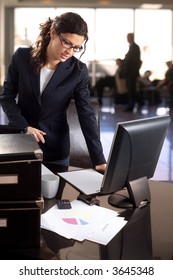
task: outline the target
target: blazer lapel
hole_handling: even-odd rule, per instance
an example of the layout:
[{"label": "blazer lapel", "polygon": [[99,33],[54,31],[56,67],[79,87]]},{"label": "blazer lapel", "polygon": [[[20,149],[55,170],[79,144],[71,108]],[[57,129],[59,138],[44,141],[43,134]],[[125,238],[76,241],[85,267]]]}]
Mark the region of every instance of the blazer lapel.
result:
[{"label": "blazer lapel", "polygon": [[70,67],[70,61],[71,61],[70,59],[65,62],[61,63],[60,63],[55,71],[55,72],[45,88],[41,96],[40,93],[40,74],[38,74],[34,73],[33,69],[31,67],[30,70],[31,83],[33,90],[33,91],[40,105],[41,105],[41,97],[46,94],[46,92],[50,93],[54,86],[60,83],[64,79],[64,75],[65,77],[67,71],[69,71]]},{"label": "blazer lapel", "polygon": [[48,91],[49,92],[56,86],[61,83],[64,78],[65,77],[67,72],[70,67],[68,60],[67,62],[59,63],[59,64],[53,75],[45,88],[42,94],[42,95]]},{"label": "blazer lapel", "polygon": [[40,90],[40,76],[39,72],[38,74],[34,72],[34,71],[31,67],[30,69],[31,85],[34,93],[40,105],[41,105],[41,101]]}]

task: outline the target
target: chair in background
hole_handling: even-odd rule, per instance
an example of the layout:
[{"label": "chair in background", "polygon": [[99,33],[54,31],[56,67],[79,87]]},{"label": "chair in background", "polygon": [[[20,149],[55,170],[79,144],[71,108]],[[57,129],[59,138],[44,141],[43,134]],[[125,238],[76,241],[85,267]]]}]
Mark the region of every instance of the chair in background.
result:
[{"label": "chair in background", "polygon": [[[77,112],[75,102],[74,100],[71,100],[70,104],[67,110],[67,118],[69,126],[70,136],[70,168],[93,168],[93,164],[92,164],[87,146],[81,128],[79,121]],[[100,108],[99,103],[96,98],[91,98],[91,104],[95,112],[96,117],[99,128],[100,126]],[[65,182],[62,178],[60,181],[58,192],[56,198],[61,198],[62,196],[63,190],[65,186]],[[62,172],[67,171],[67,169],[63,169],[61,166],[61,170],[57,172]]]},{"label": "chair in background", "polygon": [[[67,117],[69,125],[70,133],[70,166],[72,166],[82,168],[93,168],[92,162],[91,161],[86,143],[80,125],[76,108],[74,99],[72,100],[67,111]],[[91,104],[95,112],[96,117],[98,125],[99,127],[100,125],[99,121],[100,122],[99,118],[100,112],[99,113],[100,109],[97,99],[91,99]]]}]

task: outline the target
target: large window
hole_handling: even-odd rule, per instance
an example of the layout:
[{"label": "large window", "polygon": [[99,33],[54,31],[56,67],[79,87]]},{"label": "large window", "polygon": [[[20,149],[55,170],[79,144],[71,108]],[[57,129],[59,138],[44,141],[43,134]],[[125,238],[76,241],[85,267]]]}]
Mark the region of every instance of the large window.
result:
[{"label": "large window", "polygon": [[33,43],[34,43],[39,33],[39,24],[43,22],[49,17],[51,18],[55,16],[55,9],[53,8],[15,8],[14,19],[15,17],[15,25],[14,23],[15,28],[14,33],[15,31],[15,36],[14,49],[15,49],[19,46],[23,45],[24,46],[29,46]]},{"label": "large window", "polygon": [[129,9],[96,9],[95,40],[95,60],[110,59],[123,58],[126,52],[128,47],[126,37],[127,33],[134,31],[133,20],[133,10]]},{"label": "large window", "polygon": [[14,45],[15,49],[21,45],[29,45],[35,41],[39,32],[39,24],[49,17],[54,18],[55,16],[67,11],[71,11],[79,13],[87,22],[89,31],[89,40],[87,44],[87,50],[82,59],[88,66],[92,82],[93,85],[98,77],[108,74],[113,75],[115,71],[115,59],[119,57],[123,59],[128,49],[128,46],[126,36],[128,32],[135,32],[135,37],[136,43],[140,46],[142,63],[141,74],[146,70],[150,69],[153,73],[153,79],[156,78],[162,79],[166,70],[166,66],[165,62],[172,59],[172,10],[148,10],[136,9],[138,10],[129,9],[77,8],[15,8],[15,40]]},{"label": "large window", "polygon": [[87,23],[89,32],[89,37],[90,39],[87,44],[87,51],[83,57],[82,59],[86,61],[94,59],[94,36],[95,32],[93,28],[94,17],[94,13],[95,13],[94,9],[86,9],[80,8],[82,9],[66,8],[16,8],[15,11],[15,36],[14,49],[21,45],[28,46],[30,46],[36,39],[39,33],[39,27],[40,23],[44,22],[49,17],[52,19],[56,16],[68,11],[75,12],[79,13],[84,19]]},{"label": "large window", "polygon": [[141,58],[143,62],[141,70],[143,72],[148,69],[153,72],[153,78],[163,78],[165,72],[167,68],[165,62],[172,60],[172,11],[168,10],[135,10],[135,34],[136,40],[140,46],[142,55]]}]

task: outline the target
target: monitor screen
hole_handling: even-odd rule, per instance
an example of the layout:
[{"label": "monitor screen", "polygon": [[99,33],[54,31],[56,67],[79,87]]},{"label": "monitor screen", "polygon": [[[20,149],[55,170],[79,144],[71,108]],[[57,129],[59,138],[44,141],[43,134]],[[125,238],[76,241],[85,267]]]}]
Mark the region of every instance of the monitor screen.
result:
[{"label": "monitor screen", "polygon": [[120,207],[138,207],[142,203],[150,200],[150,194],[148,184],[148,179],[153,177],[163,144],[166,134],[170,119],[171,118],[167,115],[142,119],[118,123],[116,133],[115,133],[108,159],[107,168],[104,175],[100,194],[111,194],[108,200],[110,204]]}]

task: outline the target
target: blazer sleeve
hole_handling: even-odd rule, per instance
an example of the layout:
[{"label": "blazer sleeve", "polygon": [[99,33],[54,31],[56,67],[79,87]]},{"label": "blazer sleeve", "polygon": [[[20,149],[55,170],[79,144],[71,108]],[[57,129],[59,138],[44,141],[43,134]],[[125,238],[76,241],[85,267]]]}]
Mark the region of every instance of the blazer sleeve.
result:
[{"label": "blazer sleeve", "polygon": [[28,126],[28,124],[24,117],[22,115],[19,107],[16,102],[18,93],[19,83],[19,72],[18,68],[20,64],[20,49],[18,49],[13,55],[11,61],[10,65],[9,65],[7,74],[5,79],[0,98],[0,102],[2,106],[3,112],[7,115],[9,122],[10,125],[15,125],[19,126],[24,127]]},{"label": "blazer sleeve", "polygon": [[100,139],[100,130],[97,124],[97,122],[94,110],[91,105],[90,100],[90,92],[88,86],[88,71],[86,67],[86,65],[84,65],[79,75],[78,82],[74,95],[77,110],[80,124],[83,132],[93,165],[98,165],[106,163],[105,157],[104,157],[102,145]]}]

